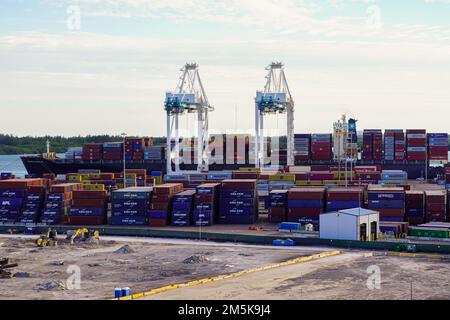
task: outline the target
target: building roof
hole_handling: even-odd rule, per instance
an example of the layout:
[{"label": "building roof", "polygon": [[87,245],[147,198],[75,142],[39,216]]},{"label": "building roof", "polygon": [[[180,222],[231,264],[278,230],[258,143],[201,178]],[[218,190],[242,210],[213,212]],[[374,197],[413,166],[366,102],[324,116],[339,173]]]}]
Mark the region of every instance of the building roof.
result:
[{"label": "building roof", "polygon": [[363,216],[375,214],[379,214],[377,213],[379,212],[362,208],[352,208],[354,209],[349,209],[337,211],[340,213],[342,213],[355,216]]}]

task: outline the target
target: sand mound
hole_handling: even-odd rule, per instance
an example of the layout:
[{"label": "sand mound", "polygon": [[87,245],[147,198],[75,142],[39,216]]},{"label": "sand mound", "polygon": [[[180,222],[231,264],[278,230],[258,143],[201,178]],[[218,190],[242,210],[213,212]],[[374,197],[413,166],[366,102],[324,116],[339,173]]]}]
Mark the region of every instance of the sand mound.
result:
[{"label": "sand mound", "polygon": [[126,254],[133,253],[136,251],[133,249],[128,245],[125,245],[123,246],[114,252],[114,253],[119,254]]},{"label": "sand mound", "polygon": [[193,255],[187,258],[182,262],[185,264],[195,264],[207,262],[210,260],[204,255]]}]

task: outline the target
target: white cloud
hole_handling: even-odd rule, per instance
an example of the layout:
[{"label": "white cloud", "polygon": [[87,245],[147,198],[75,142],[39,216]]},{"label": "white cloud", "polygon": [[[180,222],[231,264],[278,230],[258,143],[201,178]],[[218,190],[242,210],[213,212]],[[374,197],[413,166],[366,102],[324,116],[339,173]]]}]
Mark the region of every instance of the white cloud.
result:
[{"label": "white cloud", "polygon": [[[261,40],[222,40],[156,39],[104,36],[96,34],[80,33],[53,35],[38,33],[16,33],[0,37],[0,102],[10,118],[3,126],[3,131],[25,134],[84,134],[100,132],[159,135],[164,134],[165,126],[163,107],[164,92],[175,87],[179,75],[178,70],[186,60],[199,62],[201,74],[210,101],[216,108],[210,119],[210,129],[223,130],[234,126],[234,111],[237,104],[239,112],[237,127],[250,131],[253,127],[253,95],[264,86],[265,66],[272,60],[283,60],[286,65],[286,72],[294,98],[297,103],[296,126],[298,131],[330,131],[332,122],[343,112],[348,112],[361,119],[360,125],[365,127],[426,126],[443,130],[447,128],[449,92],[447,86],[450,80],[450,47],[418,42],[313,41],[308,39],[290,40],[275,39]],[[275,127],[283,127],[281,118],[268,123]],[[425,118],[422,110],[443,116]]]}]

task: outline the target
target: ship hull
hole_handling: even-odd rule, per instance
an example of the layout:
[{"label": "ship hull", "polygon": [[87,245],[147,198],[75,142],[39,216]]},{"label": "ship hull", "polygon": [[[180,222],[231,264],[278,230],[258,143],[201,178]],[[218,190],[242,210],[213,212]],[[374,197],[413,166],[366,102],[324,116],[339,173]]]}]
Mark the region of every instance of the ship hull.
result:
[{"label": "ship hull", "polygon": [[[83,170],[95,169],[104,172],[108,172],[117,173],[123,171],[123,161],[99,161],[95,162],[77,161],[68,161],[61,159],[47,159],[40,156],[23,156],[21,159],[29,175],[37,177],[42,177],[42,175],[47,173],[62,174],[74,173]],[[374,165],[381,164],[383,170],[403,170],[407,172],[410,179],[417,179],[425,176],[425,171],[428,170],[428,178],[431,179],[444,172],[443,167],[426,167],[425,163],[386,163],[364,162],[360,161],[356,165]],[[154,171],[161,171],[165,174],[166,168],[165,162],[135,161],[126,161],[126,168],[131,169],[145,169],[149,172]],[[242,167],[253,167],[252,165],[238,164],[227,164],[223,165],[217,164],[212,164],[209,171],[227,171],[236,170]],[[336,166],[337,164],[333,162],[304,162],[298,164],[307,166],[316,165],[331,165]],[[181,165],[181,170],[195,170],[195,165]]]}]

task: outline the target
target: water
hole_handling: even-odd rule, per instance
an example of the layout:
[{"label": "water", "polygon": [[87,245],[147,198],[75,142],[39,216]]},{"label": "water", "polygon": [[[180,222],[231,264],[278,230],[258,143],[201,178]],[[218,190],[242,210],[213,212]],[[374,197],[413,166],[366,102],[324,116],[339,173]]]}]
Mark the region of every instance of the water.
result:
[{"label": "water", "polygon": [[27,173],[26,169],[23,164],[20,158],[20,155],[0,155],[0,172],[11,172],[18,177],[23,178]]}]

